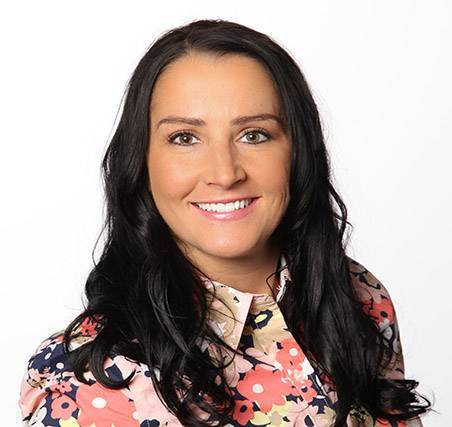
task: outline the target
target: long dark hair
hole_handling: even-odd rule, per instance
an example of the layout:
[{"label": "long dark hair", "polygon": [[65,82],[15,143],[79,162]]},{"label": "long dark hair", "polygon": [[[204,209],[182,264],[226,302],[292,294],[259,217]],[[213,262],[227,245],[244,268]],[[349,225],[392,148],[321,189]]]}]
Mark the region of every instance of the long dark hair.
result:
[{"label": "long dark hair", "polygon": [[200,338],[207,339],[219,347],[234,351],[215,334],[206,321],[207,302],[205,289],[198,277],[199,271],[180,251],[158,210],[149,191],[146,153],[149,140],[149,107],[152,90],[158,76],[173,61],[192,52],[206,52],[213,55],[242,54],[259,60],[273,78],[281,100],[284,120],[293,142],[290,183],[290,202],[283,218],[272,236],[281,246],[291,275],[292,285],[287,288],[282,308],[287,326],[308,357],[333,380],[338,398],[335,426],[343,426],[352,405],[363,405],[372,415],[392,420],[407,419],[427,411],[430,404],[421,406],[414,388],[419,384],[413,380],[392,380],[379,377],[380,368],[393,356],[375,324],[362,310],[354,297],[350,278],[349,259],[345,253],[347,218],[347,209],[331,182],[329,161],[317,108],[307,83],[294,59],[268,36],[239,24],[222,20],[198,20],[167,32],[157,39],[139,62],[128,84],[121,117],[102,162],[107,211],[103,231],[107,236],[102,254],[86,281],[87,308],[66,328],[64,336],[65,351],[69,352],[71,337],[78,326],[88,318],[95,319],[101,326],[94,340],[69,353],[77,379],[85,383],[84,374],[87,364],[100,384],[112,388],[123,388],[130,382],[131,377],[115,382],[104,373],[103,362],[112,351],[148,365],[154,385],[168,407],[185,426],[213,425],[195,415],[193,405],[210,414],[210,421],[224,425],[230,421],[234,402],[220,362],[203,353],[197,344]]}]

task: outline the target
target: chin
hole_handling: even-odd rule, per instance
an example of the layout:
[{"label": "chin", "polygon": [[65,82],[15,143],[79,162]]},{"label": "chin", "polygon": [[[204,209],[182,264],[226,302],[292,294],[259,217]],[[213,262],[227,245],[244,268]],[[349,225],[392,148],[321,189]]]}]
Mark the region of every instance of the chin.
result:
[{"label": "chin", "polygon": [[217,245],[219,246],[212,245],[208,247],[201,248],[202,251],[208,254],[212,257],[229,258],[236,258],[246,256],[253,252],[254,245],[245,245],[233,245],[223,246]]}]

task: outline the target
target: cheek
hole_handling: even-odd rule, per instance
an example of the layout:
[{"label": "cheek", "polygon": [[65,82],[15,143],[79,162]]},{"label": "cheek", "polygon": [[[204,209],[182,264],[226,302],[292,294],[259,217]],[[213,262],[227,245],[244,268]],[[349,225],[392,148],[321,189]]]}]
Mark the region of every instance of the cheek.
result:
[{"label": "cheek", "polygon": [[155,199],[166,199],[179,198],[188,193],[194,180],[193,175],[189,168],[185,167],[183,162],[178,161],[172,156],[159,155],[151,152],[148,158],[148,171],[151,191]]},{"label": "cheek", "polygon": [[269,193],[281,193],[281,196],[288,191],[290,170],[290,157],[285,152],[276,152],[272,155],[263,157],[260,160],[259,165],[256,169],[256,176],[258,176],[259,181],[264,189]]}]

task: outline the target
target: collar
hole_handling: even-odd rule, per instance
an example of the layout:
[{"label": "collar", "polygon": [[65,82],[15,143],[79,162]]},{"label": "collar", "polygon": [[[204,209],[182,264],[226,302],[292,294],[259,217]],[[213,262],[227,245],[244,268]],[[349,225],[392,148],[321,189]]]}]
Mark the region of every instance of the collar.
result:
[{"label": "collar", "polygon": [[[280,302],[290,281],[290,276],[285,257],[281,254],[279,262],[279,283],[277,296],[275,301],[272,295],[244,292],[217,281],[210,280],[201,274],[200,278],[208,290],[212,291],[208,293],[208,303],[210,303],[210,309],[207,314],[207,321],[216,333],[227,343],[233,348],[237,349],[249,311],[252,305],[257,308],[265,309],[275,305]],[[202,348],[203,352],[209,344],[205,342]],[[215,293],[215,299],[213,298],[213,290]]]}]

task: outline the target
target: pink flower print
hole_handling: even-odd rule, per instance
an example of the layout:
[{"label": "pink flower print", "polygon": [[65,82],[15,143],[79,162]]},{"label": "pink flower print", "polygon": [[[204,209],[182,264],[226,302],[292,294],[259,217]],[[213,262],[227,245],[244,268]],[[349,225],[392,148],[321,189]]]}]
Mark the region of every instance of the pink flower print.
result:
[{"label": "pink flower print", "polygon": [[376,321],[378,324],[383,323],[387,320],[393,323],[394,319],[394,308],[392,303],[389,299],[382,296],[380,301],[378,302],[373,298],[368,299],[364,301],[363,311]]},{"label": "pink flower print", "polygon": [[90,426],[93,424],[97,427],[109,427],[116,425],[123,427],[137,427],[137,421],[133,416],[135,410],[135,406],[121,390],[110,389],[102,386],[98,382],[91,385],[81,384],[76,393],[76,398],[81,410],[78,421],[81,426]]},{"label": "pink flower print", "polygon": [[254,347],[248,347],[245,351],[246,354],[251,356],[259,360],[262,364],[261,368],[266,369],[271,371],[275,368],[274,364],[275,360],[275,356],[272,351],[268,354],[266,354],[262,351]]},{"label": "pink flower print", "polygon": [[[78,329],[80,332],[82,336],[92,337],[95,336],[100,326],[100,324],[96,321],[89,317],[86,317],[79,326]],[[97,315],[99,316],[94,316],[95,319],[100,320],[101,316]]]},{"label": "pink flower print", "polygon": [[248,361],[242,356],[238,354],[235,357],[233,362],[226,368],[224,370],[225,379],[231,387],[235,387],[238,382],[240,377],[239,373],[244,373],[252,369],[253,364]]},{"label": "pink flower print", "polygon": [[309,404],[313,398],[317,396],[317,392],[313,387],[312,381],[308,379],[306,379],[299,384],[301,384],[299,388],[300,393],[304,400]]},{"label": "pink flower print", "polygon": [[71,391],[72,389],[72,385],[67,381],[61,381],[55,384],[51,384],[49,387],[50,390],[54,392],[57,392],[61,394],[67,393]]},{"label": "pink flower print", "polygon": [[62,419],[66,420],[70,418],[72,414],[77,407],[75,403],[72,399],[65,395],[60,395],[53,400],[51,404],[51,417],[57,420]]},{"label": "pink flower print", "polygon": [[272,404],[283,405],[286,401],[284,396],[292,392],[291,384],[282,381],[281,371],[278,370],[272,371],[266,369],[258,364],[255,368],[247,372],[242,380],[238,382],[237,389],[240,394],[252,401],[256,401],[262,411],[267,412],[272,409]]},{"label": "pink flower print", "polygon": [[301,367],[304,361],[305,357],[303,352],[298,345],[294,339],[289,338],[281,341],[280,343],[282,347],[276,354],[276,360],[285,368],[294,366]]},{"label": "pink flower print", "polygon": [[40,372],[39,373],[38,369],[32,368],[28,370],[28,374],[31,384],[34,384],[32,385],[39,383],[42,379]]},{"label": "pink flower print", "polygon": [[233,417],[238,423],[242,425],[246,425],[254,416],[254,412],[252,402],[245,400],[235,400],[235,406],[234,410]]}]

